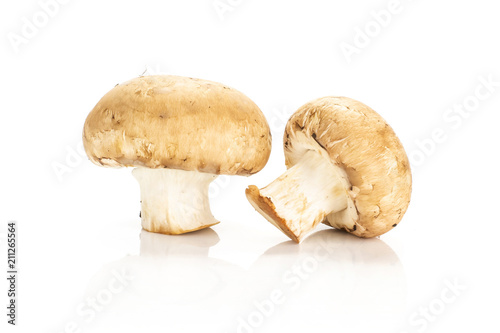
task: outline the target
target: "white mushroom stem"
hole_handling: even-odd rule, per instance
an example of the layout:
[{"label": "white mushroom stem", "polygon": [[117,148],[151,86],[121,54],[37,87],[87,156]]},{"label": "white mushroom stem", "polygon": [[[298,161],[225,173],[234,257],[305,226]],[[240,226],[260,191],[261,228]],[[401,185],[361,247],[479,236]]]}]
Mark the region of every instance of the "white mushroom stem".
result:
[{"label": "white mushroom stem", "polygon": [[348,193],[350,186],[344,171],[339,167],[333,164],[325,152],[319,152],[315,150],[307,150],[300,161],[267,186],[259,190],[256,186],[250,186],[246,191],[248,199],[254,208],[270,222],[290,237],[294,241],[299,242],[317,226],[320,222],[324,222],[328,215],[346,211],[351,202]]},{"label": "white mushroom stem", "polygon": [[215,224],[219,223],[213,216],[210,209],[208,194],[208,186],[217,176],[213,174],[172,169],[155,169],[140,167],[132,171],[140,186],[142,207],[141,208],[141,217],[142,227],[147,231],[166,234],[180,234],[209,227]]}]

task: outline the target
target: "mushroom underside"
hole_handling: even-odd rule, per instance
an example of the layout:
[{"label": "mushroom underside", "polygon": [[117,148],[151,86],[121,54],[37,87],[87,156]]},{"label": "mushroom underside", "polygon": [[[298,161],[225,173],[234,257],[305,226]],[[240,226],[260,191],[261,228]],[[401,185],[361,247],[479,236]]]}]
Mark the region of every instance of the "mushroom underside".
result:
[{"label": "mushroom underside", "polygon": [[296,163],[279,177],[267,186],[259,190],[256,186],[251,185],[246,191],[246,195],[252,206],[270,222],[296,242],[300,242],[321,222],[339,229],[355,230],[357,226],[358,215],[350,193],[351,185],[344,170],[333,162],[325,151],[316,141],[309,139],[304,134],[298,134],[294,143],[294,148],[300,156]]}]

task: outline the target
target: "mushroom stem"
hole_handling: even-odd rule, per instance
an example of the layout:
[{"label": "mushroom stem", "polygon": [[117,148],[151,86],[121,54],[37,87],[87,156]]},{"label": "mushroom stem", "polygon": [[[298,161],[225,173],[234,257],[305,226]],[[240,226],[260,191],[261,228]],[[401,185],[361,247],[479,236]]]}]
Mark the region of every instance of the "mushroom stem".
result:
[{"label": "mushroom stem", "polygon": [[208,186],[217,176],[213,174],[173,169],[154,169],[142,167],[134,168],[132,173],[139,183],[141,192],[141,220],[143,229],[152,232],[167,234],[181,234],[209,227],[218,223],[211,213],[208,196]]},{"label": "mushroom stem", "polygon": [[298,243],[321,222],[325,221],[327,215],[345,210],[348,206],[348,191],[350,186],[343,170],[331,162],[326,153],[314,150],[307,150],[300,161],[267,186],[259,190],[256,186],[252,185],[247,188],[246,195],[253,207],[269,221],[293,240]]}]

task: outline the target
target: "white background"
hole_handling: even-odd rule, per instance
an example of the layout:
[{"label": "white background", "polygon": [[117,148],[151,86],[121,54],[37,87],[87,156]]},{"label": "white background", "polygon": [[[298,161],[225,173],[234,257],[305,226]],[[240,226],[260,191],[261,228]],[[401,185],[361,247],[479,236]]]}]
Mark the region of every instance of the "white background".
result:
[{"label": "white background", "polygon": [[[7,283],[3,277],[0,284],[1,326],[17,332],[324,332],[491,332],[499,330],[498,241],[499,158],[500,56],[498,8],[492,0],[459,1],[401,0],[395,8],[389,0],[365,1],[307,1],[221,0],[219,12],[212,1],[72,1],[49,8],[51,18],[44,14],[40,1],[3,1],[0,10],[2,57],[0,87],[1,268],[6,272],[6,227],[8,220],[18,220],[19,236],[18,327],[6,325]],[[221,177],[211,186],[212,212],[222,223],[208,230],[177,237],[141,233],[139,214],[139,188],[129,169],[114,170],[96,167],[79,153],[84,120],[97,101],[116,84],[141,75],[146,69],[146,74],[172,74],[220,81],[245,93],[263,109],[273,131],[273,152],[265,169],[253,177]],[[325,228],[296,246],[250,207],[243,192],[250,183],[263,187],[285,170],[281,138],[286,120],[295,109],[312,99],[329,95],[347,96],[361,101],[379,112],[396,131],[412,161],[414,181],[412,203],[400,226],[377,239],[364,240]],[[372,14],[392,10],[381,26]],[[96,297],[102,301],[94,311],[87,302]],[[357,51],[348,57],[342,50],[348,44]],[[121,284],[114,280],[117,273],[129,276]],[[454,106],[465,108],[462,115],[453,110]],[[486,87],[481,79],[497,82]],[[38,23],[35,32],[26,25]],[[66,166],[62,174],[53,168]],[[368,28],[369,37],[360,36]]]}]

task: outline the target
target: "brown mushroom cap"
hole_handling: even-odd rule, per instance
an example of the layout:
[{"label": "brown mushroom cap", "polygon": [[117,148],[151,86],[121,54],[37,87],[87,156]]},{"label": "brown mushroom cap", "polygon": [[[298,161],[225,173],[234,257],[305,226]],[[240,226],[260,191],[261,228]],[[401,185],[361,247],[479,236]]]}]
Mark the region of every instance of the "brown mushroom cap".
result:
[{"label": "brown mushroom cap", "polygon": [[[299,162],[305,148],[294,140],[298,132],[304,133],[307,138],[315,141],[320,148],[326,150],[333,163],[343,169],[347,175],[351,188],[348,192],[355,206],[358,216],[357,227],[347,231],[361,237],[372,237],[380,235],[390,230],[398,224],[406,211],[410,200],[412,180],[409,161],[401,143],[392,129],[380,115],[362,103],[346,97],[324,97],[305,104],[288,120],[284,135],[284,141],[286,164],[288,168]],[[335,226],[335,219],[340,216],[338,212],[327,217],[323,223]]]},{"label": "brown mushroom cap", "polygon": [[266,165],[271,149],[271,137],[268,124],[261,110],[248,97],[236,90],[219,83],[198,79],[175,76],[157,75],[139,77],[116,86],[101,99],[87,117],[84,127],[83,140],[85,150],[91,161],[97,165],[110,167],[137,166],[152,168],[169,168],[218,174],[239,175],[249,175],[259,171]]}]

